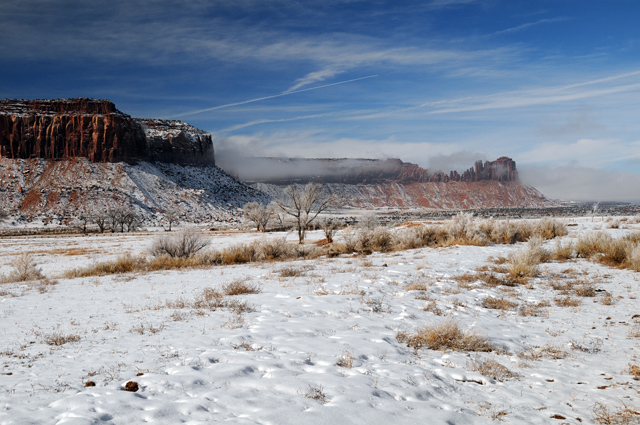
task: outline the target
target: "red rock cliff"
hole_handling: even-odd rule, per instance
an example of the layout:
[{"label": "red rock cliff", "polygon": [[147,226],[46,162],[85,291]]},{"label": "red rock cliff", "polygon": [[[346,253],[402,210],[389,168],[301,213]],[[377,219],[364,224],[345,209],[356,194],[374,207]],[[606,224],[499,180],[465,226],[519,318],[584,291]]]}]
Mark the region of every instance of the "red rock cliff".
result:
[{"label": "red rock cliff", "polygon": [[77,99],[37,100],[0,100],[0,157],[11,159],[28,159],[39,158],[52,160],[86,158],[93,162],[111,162],[147,160],[183,164],[215,164],[212,140],[209,134],[180,121],[135,119],[119,111],[111,101],[81,98]]},{"label": "red rock cliff", "polygon": [[26,159],[33,158],[56,159],[85,157],[94,162],[114,162],[128,160],[143,159],[147,157],[147,146],[144,131],[131,117],[118,111],[111,101],[81,98],[76,99],[42,100],[0,100],[0,156],[13,159]]}]

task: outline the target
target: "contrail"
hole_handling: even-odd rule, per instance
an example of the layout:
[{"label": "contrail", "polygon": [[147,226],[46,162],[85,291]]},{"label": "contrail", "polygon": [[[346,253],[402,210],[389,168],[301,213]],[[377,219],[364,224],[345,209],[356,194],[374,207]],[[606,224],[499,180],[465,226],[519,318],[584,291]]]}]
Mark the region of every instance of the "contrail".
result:
[{"label": "contrail", "polygon": [[372,75],[349,80],[332,83],[310,88],[293,91],[285,93],[258,98],[253,99],[240,102],[232,103],[218,106],[174,115],[177,118],[211,111],[256,102],[280,97],[303,92],[315,90],[332,86],[378,77],[378,75]]}]

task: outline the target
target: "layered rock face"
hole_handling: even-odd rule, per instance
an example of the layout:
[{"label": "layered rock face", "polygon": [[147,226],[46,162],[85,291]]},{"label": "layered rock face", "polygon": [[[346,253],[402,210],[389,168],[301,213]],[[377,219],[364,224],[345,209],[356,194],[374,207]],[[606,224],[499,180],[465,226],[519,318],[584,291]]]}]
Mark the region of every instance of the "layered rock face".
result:
[{"label": "layered rock face", "polygon": [[[501,157],[494,161],[477,161],[474,166],[461,173],[454,171],[447,173],[439,172],[433,173],[415,164],[406,163],[398,159],[378,160],[316,159],[269,159],[278,162],[279,166],[272,169],[272,173],[290,173],[288,178],[269,177],[256,180],[255,187],[274,197],[281,196],[284,185],[312,181],[324,183],[327,191],[339,199],[342,206],[361,209],[380,208],[404,209],[423,208],[446,209],[468,209],[514,207],[540,207],[556,205],[535,189],[519,182],[515,161],[506,157]],[[261,167],[255,167],[256,172],[264,169],[265,162]]]},{"label": "layered rock face", "polygon": [[187,124],[179,121],[151,120],[137,120],[119,111],[111,101],[80,98],[74,99],[40,100],[0,100],[0,157],[12,159],[26,159],[39,158],[52,160],[86,158],[93,162],[135,162],[140,160],[190,164],[197,163],[214,164],[213,144],[210,135]]},{"label": "layered rock face", "polygon": [[206,164],[215,165],[214,153],[212,139],[210,134],[181,121],[153,119],[136,119],[143,129],[146,136],[149,150],[149,157],[161,162],[181,164],[185,163],[196,164]]},{"label": "layered rock face", "polygon": [[505,182],[518,182],[518,176],[515,162],[506,156],[493,161],[478,161],[470,168],[462,173],[455,171],[444,173],[439,171],[434,173],[415,164],[404,162],[399,159],[378,160],[374,159],[309,159],[287,158],[243,158],[242,163],[229,167],[222,163],[222,168],[235,175],[241,180],[249,182],[283,185],[313,181],[324,183],[361,184],[374,184],[392,182],[404,184],[432,182],[436,183],[492,181]]}]

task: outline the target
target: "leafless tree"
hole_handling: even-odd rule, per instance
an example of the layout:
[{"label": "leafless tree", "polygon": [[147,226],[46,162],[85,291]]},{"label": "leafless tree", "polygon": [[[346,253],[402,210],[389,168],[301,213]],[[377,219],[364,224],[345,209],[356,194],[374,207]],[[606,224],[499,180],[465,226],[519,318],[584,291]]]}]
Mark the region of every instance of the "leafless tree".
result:
[{"label": "leafless tree", "polygon": [[284,190],[284,197],[275,201],[279,208],[294,219],[295,224],[299,239],[299,243],[303,244],[307,228],[319,214],[335,206],[336,202],[334,197],[330,196],[326,196],[323,192],[323,185],[316,183],[308,183],[306,186],[296,185],[287,186]]},{"label": "leafless tree", "polygon": [[113,232],[126,232],[135,231],[139,227],[140,223],[138,216],[131,207],[123,206],[118,206],[108,210],[107,214],[109,225]]},{"label": "leafless tree", "polygon": [[7,219],[8,215],[7,213],[4,209],[0,208],[0,223],[4,222]]},{"label": "leafless tree", "polygon": [[109,217],[107,213],[108,212],[95,210],[88,214],[89,221],[97,226],[101,234],[105,232],[104,231],[109,227]]},{"label": "leafless tree", "polygon": [[76,218],[76,222],[81,226],[82,230],[82,232],[86,234],[87,232],[87,228],[88,224],[92,222],[91,220],[91,216],[89,214],[83,213]]},{"label": "leafless tree", "polygon": [[271,212],[269,208],[264,205],[257,202],[250,202],[245,204],[243,208],[245,218],[253,222],[257,226],[257,231],[261,231],[266,232],[266,228],[268,223],[271,219]]},{"label": "leafless tree", "polygon": [[164,218],[168,223],[168,227],[167,231],[171,232],[172,230],[172,224],[179,224],[179,212],[177,209],[170,207],[165,210],[164,214]]}]

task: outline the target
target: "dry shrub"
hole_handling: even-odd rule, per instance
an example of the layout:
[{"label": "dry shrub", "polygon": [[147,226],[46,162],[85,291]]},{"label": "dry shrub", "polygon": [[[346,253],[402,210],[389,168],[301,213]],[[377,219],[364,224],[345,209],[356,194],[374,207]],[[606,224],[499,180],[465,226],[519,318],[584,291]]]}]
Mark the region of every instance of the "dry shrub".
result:
[{"label": "dry shrub", "polygon": [[527,241],[530,237],[532,233],[532,228],[528,223],[521,221],[497,221],[487,220],[483,226],[483,230],[493,243],[504,244],[514,244],[514,243]]},{"label": "dry shrub", "polygon": [[427,291],[429,288],[427,282],[415,280],[409,284],[404,287],[408,291]]},{"label": "dry shrub", "polygon": [[603,264],[615,267],[628,268],[633,270],[640,271],[640,234],[632,234],[622,238],[613,238],[607,234],[602,232],[598,232],[585,235],[579,239],[576,245],[577,254],[581,257],[594,259]]},{"label": "dry shrub", "polygon": [[629,268],[635,271],[640,271],[640,244],[636,244],[634,248],[630,251],[629,256],[627,260],[628,264],[628,268]]},{"label": "dry shrub", "polygon": [[403,332],[398,333],[397,338],[399,341],[416,350],[423,348],[444,351],[463,351],[488,352],[496,350],[496,347],[489,342],[487,338],[472,332],[466,332],[460,329],[459,325],[455,321],[447,320],[438,324],[431,326],[425,326],[419,329],[416,334],[411,335]]},{"label": "dry shrub", "polygon": [[552,239],[558,237],[564,236],[568,234],[566,223],[556,219],[552,218],[544,218],[538,222],[535,228],[534,233],[540,236],[545,239]]},{"label": "dry shrub", "polygon": [[44,278],[40,268],[38,268],[30,253],[22,253],[15,261],[12,265],[13,269],[8,276],[2,279],[5,282],[17,282],[30,281]]},{"label": "dry shrub", "polygon": [[507,265],[506,267],[508,275],[512,278],[524,278],[536,276],[539,274],[539,270],[537,266],[541,263],[547,261],[549,257],[549,254],[542,246],[543,241],[541,237],[535,236],[530,239],[526,247],[518,250],[509,255]]},{"label": "dry shrub", "polygon": [[634,244],[628,240],[624,239],[611,239],[608,243],[603,246],[601,251],[602,255],[598,260],[605,265],[617,267],[624,266],[634,247]]},{"label": "dry shrub", "polygon": [[614,408],[610,408],[601,403],[596,403],[593,409],[593,419],[595,424],[602,425],[631,425],[640,423],[640,413],[636,407],[622,403],[622,406]]},{"label": "dry shrub", "polygon": [[596,232],[584,235],[581,235],[576,243],[576,252],[579,258],[590,258],[603,251],[603,247],[609,243],[612,238],[608,234],[601,232]]},{"label": "dry shrub", "polygon": [[491,378],[499,382],[503,382],[509,379],[517,377],[517,375],[498,362],[490,359],[486,360],[483,360],[476,357],[470,360],[467,364],[467,368],[473,371],[478,372],[483,375]]},{"label": "dry shrub", "polygon": [[615,300],[611,294],[607,291],[605,291],[605,292],[602,297],[601,297],[599,302],[603,305],[613,305],[615,304]]},{"label": "dry shrub", "polygon": [[285,267],[277,271],[279,273],[280,277],[299,277],[304,275],[306,271],[300,268],[292,267]]},{"label": "dry shrub", "polygon": [[551,259],[558,261],[566,261],[572,258],[574,249],[574,245],[570,240],[567,244],[563,244],[559,238],[556,242],[554,250],[550,253]]},{"label": "dry shrub", "polygon": [[396,242],[399,249],[412,249],[424,247],[432,247],[445,245],[448,238],[448,233],[442,226],[435,226],[419,225],[421,226],[412,227],[396,234]]},{"label": "dry shrub", "polygon": [[167,256],[181,258],[187,258],[191,257],[206,247],[210,244],[210,240],[206,239],[203,235],[192,230],[184,230],[177,233],[169,235],[163,234],[155,238],[149,252],[156,257]]},{"label": "dry shrub", "polygon": [[322,386],[313,386],[309,385],[309,391],[303,395],[307,398],[310,399],[317,401],[322,404],[324,404],[328,401],[326,395]]},{"label": "dry shrub", "polygon": [[640,367],[636,365],[633,365],[629,364],[629,366],[628,373],[632,376],[634,380],[640,380]]},{"label": "dry shrub", "polygon": [[215,252],[213,255],[215,263],[225,265],[242,264],[256,261],[256,248],[257,244],[237,244]]},{"label": "dry shrub", "polygon": [[567,297],[558,297],[554,299],[554,302],[557,306],[562,307],[576,307],[580,306],[582,302],[581,300],[577,298]]},{"label": "dry shrub", "polygon": [[511,310],[515,309],[518,305],[517,303],[508,300],[504,298],[498,298],[488,297],[483,299],[482,304],[481,304],[483,308],[494,309],[507,310]]},{"label": "dry shrub", "polygon": [[427,304],[422,308],[424,312],[425,311],[430,312],[434,314],[439,316],[443,314],[442,310],[438,308],[435,300],[428,300]]},{"label": "dry shrub", "polygon": [[116,260],[98,263],[83,269],[73,269],[66,272],[65,277],[70,278],[96,276],[101,276],[114,274],[127,273],[135,271],[145,270],[146,262],[144,258],[125,256],[120,256]]},{"label": "dry shrub", "polygon": [[241,279],[236,279],[229,283],[222,286],[223,291],[225,295],[229,295],[231,296],[235,295],[250,294],[254,294],[258,293],[262,290],[258,285],[247,282]]},{"label": "dry shrub", "polygon": [[514,287],[524,282],[524,280],[520,278],[515,278],[511,276],[502,276],[496,273],[486,272],[482,272],[477,275],[478,278],[484,282],[486,286],[492,287],[503,286]]},{"label": "dry shrub", "polygon": [[350,351],[345,349],[339,359],[336,363],[337,366],[348,368],[352,368],[354,359],[353,355]]},{"label": "dry shrub", "polygon": [[576,296],[585,297],[595,297],[596,295],[596,291],[594,285],[590,283],[583,283],[574,288],[574,292]]},{"label": "dry shrub", "polygon": [[549,314],[547,308],[550,307],[550,302],[546,301],[536,303],[532,302],[523,303],[519,308],[517,313],[521,316],[528,317],[528,316],[537,317],[548,317]]},{"label": "dry shrub", "polygon": [[518,353],[518,357],[528,361],[535,361],[539,360],[543,358],[560,359],[567,357],[569,353],[565,350],[559,347],[553,346],[548,344],[541,347],[530,347]]},{"label": "dry shrub", "polygon": [[448,234],[448,243],[451,244],[468,245],[483,246],[489,243],[484,232],[481,227],[481,221],[474,218],[473,214],[469,213],[460,213],[444,226]]},{"label": "dry shrub", "polygon": [[[191,306],[196,309],[204,309],[214,311],[218,309],[218,308],[222,308],[226,305],[223,298],[225,296],[220,291],[214,288],[206,288],[197,294]],[[171,306],[174,308],[180,308],[180,304]]]},{"label": "dry shrub", "polygon": [[61,346],[65,344],[70,343],[79,342],[81,338],[76,334],[64,334],[60,332],[55,332],[44,336],[43,341],[46,344],[54,346]]}]

